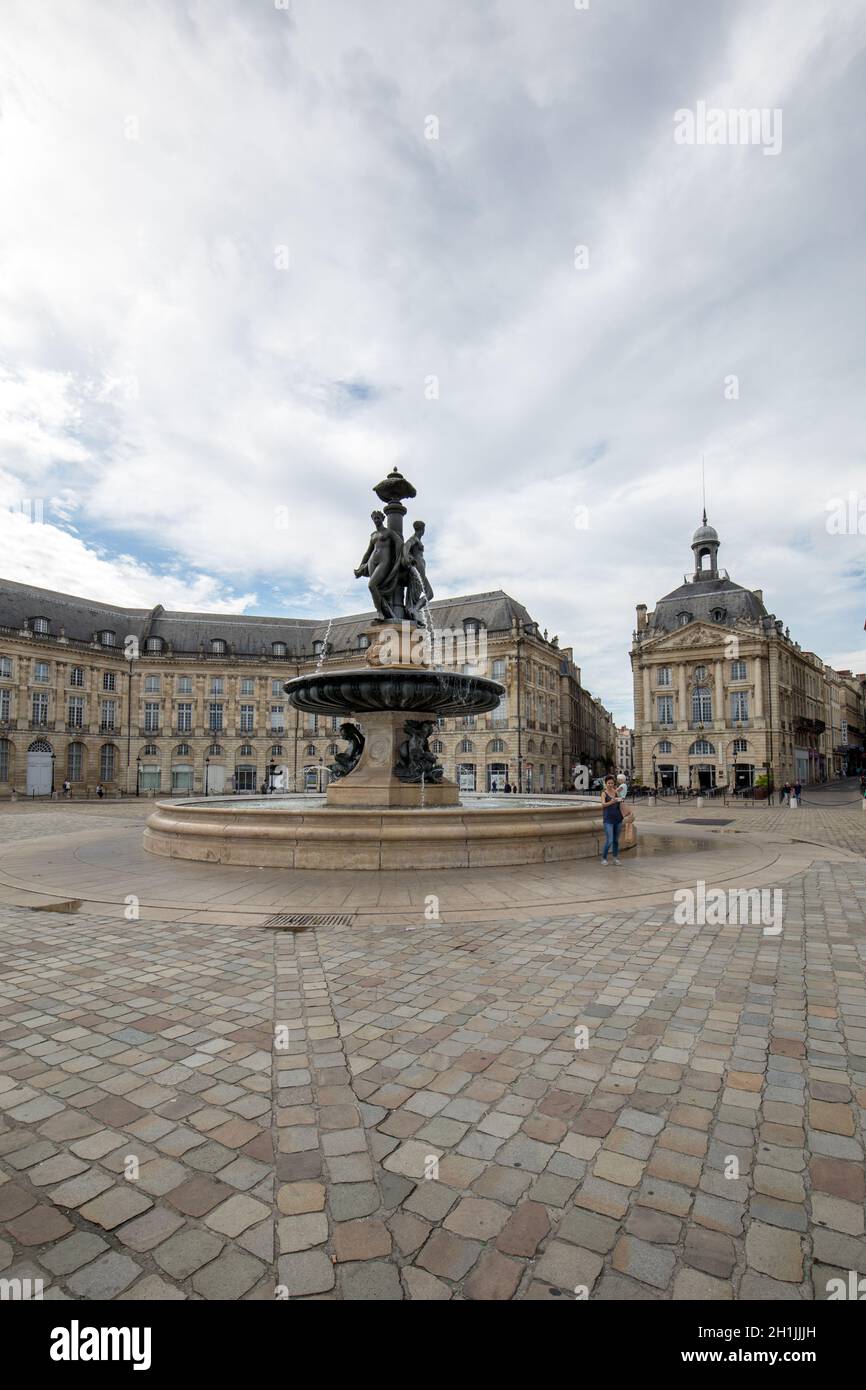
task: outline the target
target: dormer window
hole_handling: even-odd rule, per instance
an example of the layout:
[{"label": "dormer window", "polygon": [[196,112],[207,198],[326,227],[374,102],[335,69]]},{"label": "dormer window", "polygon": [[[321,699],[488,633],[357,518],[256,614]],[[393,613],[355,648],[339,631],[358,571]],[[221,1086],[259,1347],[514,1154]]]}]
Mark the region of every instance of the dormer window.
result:
[{"label": "dormer window", "polygon": [[318,639],[313,642],[313,653],[320,656],[325,650],[325,641]]},{"label": "dormer window", "polygon": [[724,623],[726,616],[726,610],[722,608],[716,608],[712,610],[712,617],[714,622],[719,623]]},{"label": "dormer window", "polygon": [[150,653],[158,653],[162,652],[164,645],[162,637],[156,636],[151,636],[146,639],[145,646],[145,650]]},{"label": "dormer window", "polygon": [[365,633],[358,636],[357,644],[359,649],[367,649],[370,645],[370,639]]},{"label": "dormer window", "polygon": [[475,633],[481,632],[483,625],[480,619],[474,618],[467,618],[463,620],[464,633],[472,632]]},{"label": "dormer window", "polygon": [[686,611],[682,611],[677,614],[678,625],[683,627],[689,624],[692,619],[692,615]]},{"label": "dormer window", "polygon": [[116,632],[108,630],[104,630],[97,633],[97,638],[100,644],[105,647],[112,647],[116,646]]},{"label": "dormer window", "polygon": [[227,648],[225,639],[211,639],[210,646],[211,654],[216,655],[225,655]]},{"label": "dormer window", "polygon": [[280,641],[276,641],[272,643],[272,653],[275,657],[282,658],[287,657],[287,643]]},{"label": "dormer window", "polygon": [[48,635],[50,628],[50,623],[48,619],[44,617],[37,616],[30,619],[30,627],[32,632],[36,635]]}]

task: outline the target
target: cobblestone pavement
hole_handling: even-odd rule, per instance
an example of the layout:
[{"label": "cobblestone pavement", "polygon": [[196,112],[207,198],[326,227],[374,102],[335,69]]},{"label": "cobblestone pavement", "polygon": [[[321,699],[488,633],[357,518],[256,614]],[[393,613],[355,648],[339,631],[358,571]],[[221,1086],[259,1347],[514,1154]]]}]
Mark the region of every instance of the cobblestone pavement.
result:
[{"label": "cobblestone pavement", "polygon": [[679,925],[659,907],[518,922],[315,930],[296,935],[266,929],[120,920],[3,908],[0,914],[0,1268],[3,1278],[43,1278],[46,1298],[95,1299],[573,1299],[584,1288],[592,1299],[824,1298],[828,1278],[866,1274],[863,1126],[866,1103],[866,865],[827,861],[786,882],[784,932],[773,938],[756,926]]}]

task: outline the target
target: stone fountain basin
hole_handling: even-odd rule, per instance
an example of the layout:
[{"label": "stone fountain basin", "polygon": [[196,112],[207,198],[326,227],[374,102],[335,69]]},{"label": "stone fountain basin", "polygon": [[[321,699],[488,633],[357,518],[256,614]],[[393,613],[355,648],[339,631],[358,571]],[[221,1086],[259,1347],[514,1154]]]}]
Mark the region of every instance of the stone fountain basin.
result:
[{"label": "stone fountain basin", "polygon": [[572,799],[502,804],[368,810],[328,806],[318,797],[312,806],[306,798],[291,796],[238,803],[234,798],[160,802],[148,820],[143,842],[147,851],[169,857],[232,865],[325,870],[445,869],[540,863],[597,856],[604,840],[600,805],[578,805]]},{"label": "stone fountain basin", "polygon": [[506,691],[501,684],[485,677],[421,667],[392,667],[382,668],[360,668],[317,672],[297,677],[285,683],[284,687],[290,704],[305,712],[327,715],[406,711],[453,717],[487,712],[496,708]]}]

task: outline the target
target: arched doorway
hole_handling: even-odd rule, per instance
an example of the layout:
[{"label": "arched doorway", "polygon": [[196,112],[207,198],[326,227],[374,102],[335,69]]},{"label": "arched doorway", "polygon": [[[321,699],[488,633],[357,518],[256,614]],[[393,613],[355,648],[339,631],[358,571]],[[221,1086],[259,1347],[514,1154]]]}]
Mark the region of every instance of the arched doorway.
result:
[{"label": "arched doorway", "polygon": [[33,742],[27,750],[26,791],[28,796],[37,796],[50,795],[52,791],[53,769],[52,747],[46,740],[39,739]]}]

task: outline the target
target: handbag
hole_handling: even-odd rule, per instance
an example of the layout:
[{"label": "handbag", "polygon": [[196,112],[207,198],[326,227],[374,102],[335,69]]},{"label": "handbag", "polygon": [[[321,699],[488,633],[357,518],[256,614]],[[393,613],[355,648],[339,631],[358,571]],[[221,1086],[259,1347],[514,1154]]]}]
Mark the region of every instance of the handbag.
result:
[{"label": "handbag", "polygon": [[633,816],[627,816],[624,821],[619,838],[619,849],[627,849],[636,848],[637,838],[635,821]]}]

